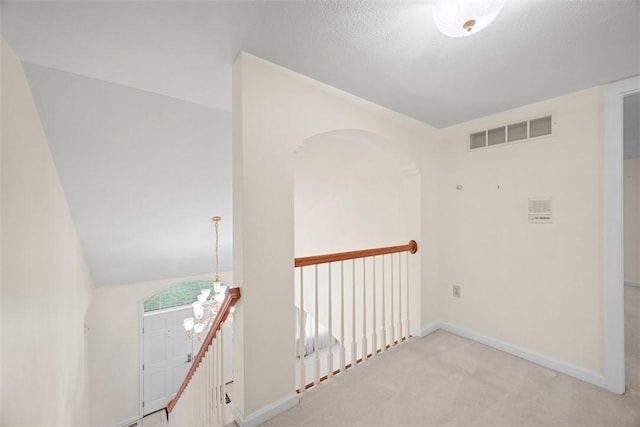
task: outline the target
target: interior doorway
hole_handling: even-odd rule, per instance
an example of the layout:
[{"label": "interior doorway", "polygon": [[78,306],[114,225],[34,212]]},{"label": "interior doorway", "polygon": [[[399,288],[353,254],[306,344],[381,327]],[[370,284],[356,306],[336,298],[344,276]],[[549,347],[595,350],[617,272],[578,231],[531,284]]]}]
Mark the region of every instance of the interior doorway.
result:
[{"label": "interior doorway", "polygon": [[626,97],[640,92],[640,76],[607,85],[605,96],[605,130],[604,153],[604,268],[605,290],[605,385],[608,390],[621,394],[625,392],[625,324],[624,295],[625,291],[624,266],[624,238],[623,161],[624,157],[623,150],[623,105]]},{"label": "interior doorway", "polygon": [[623,189],[624,241],[624,284],[625,352],[625,377],[627,389],[640,390],[640,91],[624,96],[623,103]]}]

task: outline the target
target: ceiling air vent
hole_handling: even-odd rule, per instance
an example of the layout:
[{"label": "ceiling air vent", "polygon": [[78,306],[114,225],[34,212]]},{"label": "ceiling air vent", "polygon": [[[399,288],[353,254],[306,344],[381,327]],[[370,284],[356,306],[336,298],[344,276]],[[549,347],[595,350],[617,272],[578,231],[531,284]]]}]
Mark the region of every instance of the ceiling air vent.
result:
[{"label": "ceiling air vent", "polygon": [[529,139],[552,135],[553,126],[552,115],[544,117],[523,121],[470,134],[469,145],[470,150],[489,147],[506,143],[524,141]]}]

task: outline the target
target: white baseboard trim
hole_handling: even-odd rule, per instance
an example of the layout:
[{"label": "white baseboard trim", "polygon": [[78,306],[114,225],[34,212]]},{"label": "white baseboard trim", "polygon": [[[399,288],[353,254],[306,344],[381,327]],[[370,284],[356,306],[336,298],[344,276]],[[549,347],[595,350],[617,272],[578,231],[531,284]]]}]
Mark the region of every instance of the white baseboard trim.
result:
[{"label": "white baseboard trim", "polygon": [[627,287],[628,286],[640,287],[640,283],[636,282],[629,281],[625,281],[624,283]]},{"label": "white baseboard trim", "polygon": [[423,337],[427,336],[441,328],[441,322],[436,321],[438,322],[434,322],[427,326],[422,328],[415,328],[411,330],[411,332],[412,336]]},{"label": "white baseboard trim", "polygon": [[605,387],[605,379],[603,375],[560,361],[502,341],[444,322],[438,322],[441,329],[451,333],[480,343],[548,368],[567,375],[603,388]]},{"label": "white baseboard trim", "polygon": [[251,414],[246,418],[242,416],[236,407],[232,407],[233,414],[235,422],[237,423],[239,427],[254,427],[270,419],[283,412],[296,406],[299,402],[299,395],[296,393],[292,393],[266,406]]},{"label": "white baseboard trim", "polygon": [[524,348],[507,343],[449,323],[437,321],[429,325],[416,331],[413,336],[424,337],[440,329],[448,332],[480,343],[548,368],[603,388],[605,387],[605,379],[603,375],[539,354]]},{"label": "white baseboard trim", "polygon": [[142,416],[138,415],[138,416],[133,417],[115,424],[116,427],[126,427],[131,425],[137,422],[142,419]]}]

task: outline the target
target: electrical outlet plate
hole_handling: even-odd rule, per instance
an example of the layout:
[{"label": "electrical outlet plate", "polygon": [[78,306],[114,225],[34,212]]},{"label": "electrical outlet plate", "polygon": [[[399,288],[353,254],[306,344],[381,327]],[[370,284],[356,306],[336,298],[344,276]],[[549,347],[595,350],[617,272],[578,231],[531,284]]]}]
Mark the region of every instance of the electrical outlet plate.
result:
[{"label": "electrical outlet plate", "polygon": [[458,285],[453,285],[452,289],[453,293],[453,297],[460,298],[461,294],[460,293],[460,286]]}]

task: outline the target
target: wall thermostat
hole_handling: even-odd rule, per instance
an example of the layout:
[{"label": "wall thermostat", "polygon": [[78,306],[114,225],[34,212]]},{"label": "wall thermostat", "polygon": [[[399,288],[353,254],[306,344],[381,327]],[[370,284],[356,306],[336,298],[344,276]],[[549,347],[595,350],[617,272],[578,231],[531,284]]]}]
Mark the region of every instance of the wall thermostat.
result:
[{"label": "wall thermostat", "polygon": [[528,223],[552,223],[553,219],[551,207],[551,197],[545,197],[543,198],[530,198],[528,205]]}]

